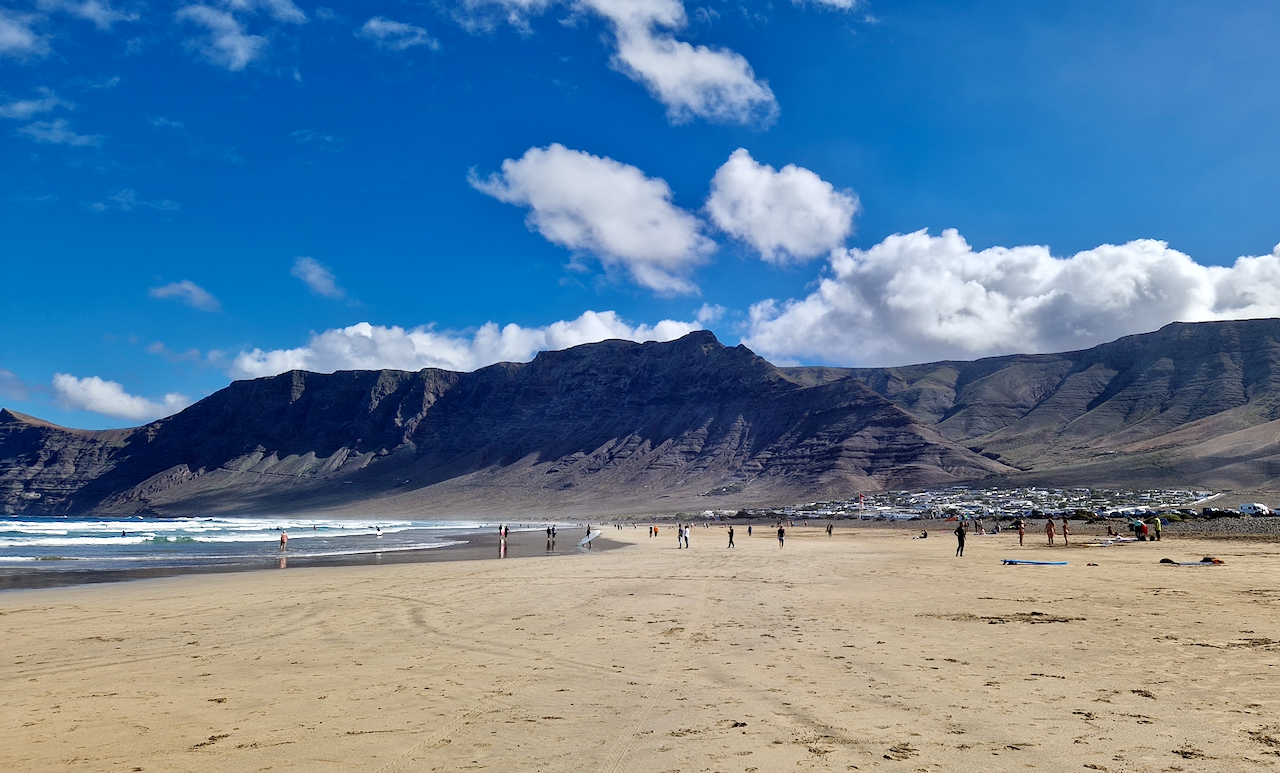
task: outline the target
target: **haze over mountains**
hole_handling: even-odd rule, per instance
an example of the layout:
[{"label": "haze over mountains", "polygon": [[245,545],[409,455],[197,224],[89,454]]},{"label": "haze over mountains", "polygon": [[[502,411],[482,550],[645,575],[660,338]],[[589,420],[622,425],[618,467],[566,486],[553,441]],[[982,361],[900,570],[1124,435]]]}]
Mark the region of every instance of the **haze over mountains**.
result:
[{"label": "haze over mountains", "polygon": [[332,512],[458,516],[488,513],[580,514],[720,508],[850,496],[869,490],[947,485],[963,482],[1264,488],[1280,484],[1280,319],[1172,325],[1083,351],[1048,355],[1021,355],[893,368],[777,368],[741,346],[724,347],[707,331],[662,344],[609,341],[541,354],[528,364],[503,363],[465,374],[441,370],[293,373],[232,384],[178,414],[135,429],[94,431],[61,428],[8,410],[0,411],[0,505],[7,514],[154,514]]}]

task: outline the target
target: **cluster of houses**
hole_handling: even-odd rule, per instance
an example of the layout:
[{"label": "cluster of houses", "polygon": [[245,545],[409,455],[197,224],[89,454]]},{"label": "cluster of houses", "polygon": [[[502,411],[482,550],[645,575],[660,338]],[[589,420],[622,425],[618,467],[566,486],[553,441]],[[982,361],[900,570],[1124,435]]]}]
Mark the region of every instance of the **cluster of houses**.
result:
[{"label": "cluster of houses", "polygon": [[1262,503],[1243,503],[1229,511],[1204,506],[1219,495],[1215,491],[1150,489],[1134,490],[1091,488],[981,488],[955,486],[942,489],[869,493],[850,500],[813,502],[778,508],[762,508],[737,511],[704,511],[703,516],[709,518],[737,517],[801,519],[808,518],[882,520],[922,518],[991,518],[1004,520],[1037,516],[1131,519],[1160,514],[1199,515],[1203,514],[1260,516],[1272,514],[1272,510]]}]

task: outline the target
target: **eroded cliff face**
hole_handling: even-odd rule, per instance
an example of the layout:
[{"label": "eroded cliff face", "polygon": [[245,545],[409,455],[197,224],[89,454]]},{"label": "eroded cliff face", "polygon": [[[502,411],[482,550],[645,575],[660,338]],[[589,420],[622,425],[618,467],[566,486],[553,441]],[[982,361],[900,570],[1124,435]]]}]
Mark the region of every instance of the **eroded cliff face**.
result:
[{"label": "eroded cliff face", "polygon": [[297,372],[233,384],[174,416],[131,430],[96,432],[64,429],[10,412],[0,413],[0,503],[8,513],[181,513],[243,511],[274,512],[327,508],[432,513],[569,511],[602,512],[702,503],[706,507],[954,482],[1011,470],[954,442],[854,378],[814,380],[794,379],[744,348],[725,348],[710,333],[699,332],[669,343],[602,342],[539,355],[531,364],[497,364],[472,373],[375,371],[320,374]]},{"label": "eroded cliff face", "polygon": [[1173,324],[1153,333],[1126,337],[1091,349],[1060,354],[997,357],[970,362],[945,362],[895,368],[833,370],[826,374],[808,374],[809,380],[853,376],[954,441],[1026,471],[1016,480],[1065,484],[1169,484],[1235,488],[1274,488],[1280,484],[1280,386],[1280,319]]}]

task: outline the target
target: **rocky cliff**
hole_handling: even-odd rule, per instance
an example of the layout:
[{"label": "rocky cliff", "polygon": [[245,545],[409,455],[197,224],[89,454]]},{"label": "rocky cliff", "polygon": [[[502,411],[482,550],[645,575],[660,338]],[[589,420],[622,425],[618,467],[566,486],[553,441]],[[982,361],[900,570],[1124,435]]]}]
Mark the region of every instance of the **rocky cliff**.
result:
[{"label": "rocky cliff", "polygon": [[1022,471],[1007,480],[1065,485],[1166,485],[1275,490],[1280,487],[1280,319],[1171,324],[1153,333],[1130,336],[1086,350],[1061,354],[994,357],[971,362],[944,362],[896,368],[856,369],[812,368],[788,369],[788,376],[805,383],[820,384],[853,376],[950,439]]},{"label": "rocky cliff", "polygon": [[528,364],[502,363],[467,374],[439,370],[294,373],[233,384],[175,415],[132,430],[90,431],[66,429],[8,411],[0,411],[0,505],[10,514],[279,512],[314,510],[463,516],[491,512],[602,512],[723,507],[824,496],[847,496],[873,489],[938,485],[1016,471],[940,433],[934,416],[917,414],[876,391],[862,374],[829,372],[819,379],[777,368],[743,347],[725,348],[708,332],[699,332],[670,343],[603,342],[540,355]]}]

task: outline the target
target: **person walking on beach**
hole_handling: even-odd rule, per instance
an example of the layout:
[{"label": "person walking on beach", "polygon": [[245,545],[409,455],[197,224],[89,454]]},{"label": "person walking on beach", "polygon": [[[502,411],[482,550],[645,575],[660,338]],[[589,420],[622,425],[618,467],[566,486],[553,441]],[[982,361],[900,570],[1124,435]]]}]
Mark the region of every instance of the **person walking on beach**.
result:
[{"label": "person walking on beach", "polygon": [[953,533],[957,536],[957,542],[956,557],[963,557],[966,537],[966,530],[964,521],[962,519]]},{"label": "person walking on beach", "polygon": [[732,524],[728,528],[728,548],[734,548],[734,530]]},{"label": "person walking on beach", "polygon": [[1049,546],[1053,546],[1056,532],[1055,525],[1052,519],[1046,520],[1045,529]]},{"label": "person walking on beach", "polygon": [[1064,546],[1069,546],[1069,534],[1070,532],[1068,519],[1065,515],[1062,520],[1062,533]]},{"label": "person walking on beach", "polygon": [[833,535],[834,525],[833,523],[829,523],[826,528],[827,537],[831,537]]},{"label": "person walking on beach", "polygon": [[748,536],[751,537],[752,535],[752,525],[748,525]]},{"label": "person walking on beach", "polygon": [[781,550],[784,546],[785,534],[785,527],[780,525],[777,531],[777,538],[779,543],[779,547]]}]

